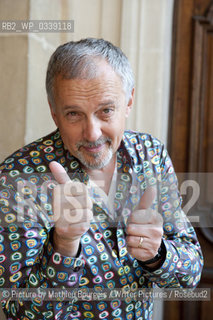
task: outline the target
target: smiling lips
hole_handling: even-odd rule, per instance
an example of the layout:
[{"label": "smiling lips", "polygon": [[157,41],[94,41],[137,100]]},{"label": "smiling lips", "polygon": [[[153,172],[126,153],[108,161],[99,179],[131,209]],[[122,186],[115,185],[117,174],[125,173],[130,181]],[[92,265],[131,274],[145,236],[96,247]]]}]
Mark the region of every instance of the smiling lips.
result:
[{"label": "smiling lips", "polygon": [[85,141],[79,142],[77,146],[79,151],[80,151],[81,147],[82,149],[89,153],[96,153],[100,152],[105,148],[106,144],[110,145],[111,143],[111,139],[107,137],[102,137],[97,140],[98,141],[92,142],[87,142]]},{"label": "smiling lips", "polygon": [[88,146],[82,146],[87,152],[96,153],[101,151],[104,147],[106,143],[102,143],[104,144],[101,144],[97,146],[90,146],[92,147]]}]

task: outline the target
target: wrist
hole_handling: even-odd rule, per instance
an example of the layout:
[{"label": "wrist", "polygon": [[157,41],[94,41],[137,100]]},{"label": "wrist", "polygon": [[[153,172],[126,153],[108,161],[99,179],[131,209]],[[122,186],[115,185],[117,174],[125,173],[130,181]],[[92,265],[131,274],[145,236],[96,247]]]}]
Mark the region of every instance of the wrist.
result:
[{"label": "wrist", "polygon": [[53,243],[52,243],[54,250],[64,256],[76,258],[78,254],[80,243],[80,238],[76,239],[71,241],[67,239],[65,239],[58,235],[56,231],[54,229],[53,234]]},{"label": "wrist", "polygon": [[166,249],[163,241],[162,239],[161,244],[156,255],[152,258],[148,260],[144,261],[140,261],[142,266],[153,268],[155,268],[162,265],[162,263],[165,259],[166,253]]}]

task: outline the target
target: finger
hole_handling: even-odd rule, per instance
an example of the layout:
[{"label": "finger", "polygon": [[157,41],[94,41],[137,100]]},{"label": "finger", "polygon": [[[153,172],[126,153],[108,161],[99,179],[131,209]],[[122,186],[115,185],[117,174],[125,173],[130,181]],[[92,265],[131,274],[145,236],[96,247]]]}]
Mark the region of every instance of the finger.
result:
[{"label": "finger", "polygon": [[142,237],[140,236],[127,236],[126,238],[126,242],[128,247],[132,247],[139,248],[140,246],[140,241],[141,237],[143,240],[141,245],[141,249],[142,247],[145,248],[146,248],[147,238],[143,235]]},{"label": "finger", "polygon": [[55,161],[52,161],[49,165],[49,167],[54,177],[59,184],[64,184],[70,181],[71,181],[66,171],[62,165]]},{"label": "finger", "polygon": [[84,221],[91,221],[93,216],[93,214],[91,210],[87,209],[79,209],[71,211],[68,208],[68,210],[64,212],[65,223],[66,222],[72,224],[78,224],[83,222]]},{"label": "finger", "polygon": [[[133,236],[128,236],[126,240],[127,244],[127,249],[130,254],[137,259],[141,260],[142,261],[148,260],[154,257],[157,253],[160,246],[161,240],[161,238],[159,238],[155,240],[142,236],[143,237]],[[140,240],[142,237],[143,241],[141,243]]]},{"label": "finger", "polygon": [[140,225],[138,224],[129,224],[126,229],[127,236],[128,235],[135,236],[144,236],[153,240],[154,241],[157,237],[161,237],[163,233],[163,229],[162,226],[152,226],[149,224]]},{"label": "finger", "polygon": [[149,208],[150,209],[135,210],[137,211],[132,212],[128,219],[128,224],[137,224],[142,225],[149,224],[155,226],[162,225],[163,221],[161,214],[160,214],[154,210]]},{"label": "finger", "polygon": [[[61,190],[62,185],[58,185],[54,188],[53,193],[53,220],[56,221],[60,218],[61,219],[63,218],[65,214],[77,215],[81,212],[77,210],[92,210],[93,206],[93,203],[90,197],[85,194],[86,195],[78,196],[66,196],[63,194],[63,190]],[[81,217],[81,215],[79,215],[79,220]]]},{"label": "finger", "polygon": [[145,236],[149,236],[150,230],[151,229],[150,224],[137,224],[129,223],[126,228],[126,231],[127,235],[137,236],[141,236],[141,235]]},{"label": "finger", "polygon": [[128,247],[128,251],[131,255],[132,256],[138,260],[142,261],[142,262],[153,258],[157,253],[156,251],[144,249],[142,248]]},{"label": "finger", "polygon": [[88,222],[82,222],[78,224],[70,224],[66,223],[64,226],[64,224],[60,224],[55,227],[55,229],[60,238],[69,240],[73,240],[79,238],[86,232],[87,232],[90,227],[90,223]]},{"label": "finger", "polygon": [[151,206],[154,199],[155,199],[156,193],[156,188],[152,187],[149,187],[144,193],[137,208],[137,210],[146,209],[147,209]]},{"label": "finger", "polygon": [[71,195],[77,197],[84,196],[88,196],[88,191],[87,187],[84,183],[76,181],[73,181],[69,180],[62,188],[65,196],[69,196]]},{"label": "finger", "polygon": [[73,210],[65,209],[63,213],[63,218],[61,219],[57,222],[57,227],[59,224],[59,223],[64,225],[71,224],[79,224],[83,222],[88,222],[92,221],[93,216],[93,212],[91,210],[87,209],[81,209]]},{"label": "finger", "polygon": [[151,209],[140,209],[142,210],[137,210],[132,212],[128,219],[128,224],[138,224],[143,225],[148,224],[152,224],[154,219],[153,216],[155,215],[155,211]]},{"label": "finger", "polygon": [[[93,204],[92,200],[89,195],[85,192],[85,194],[80,196],[73,194],[71,196],[67,195],[65,195],[65,199],[66,203],[64,205],[65,209],[67,207],[71,209],[91,209],[93,208]],[[87,192],[87,189],[86,190]]]}]

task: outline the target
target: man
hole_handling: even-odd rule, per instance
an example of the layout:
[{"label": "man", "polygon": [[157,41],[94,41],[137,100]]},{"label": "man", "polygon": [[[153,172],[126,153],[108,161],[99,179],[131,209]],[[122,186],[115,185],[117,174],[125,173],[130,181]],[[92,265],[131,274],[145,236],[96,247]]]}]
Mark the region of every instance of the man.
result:
[{"label": "man", "polygon": [[[143,288],[152,288],[156,285],[163,288],[194,288],[199,281],[203,263],[200,247],[193,229],[181,209],[181,202],[177,187],[177,180],[169,157],[163,145],[151,135],[128,131],[124,132],[125,122],[132,108],[134,93],[134,83],[131,68],[127,59],[120,49],[101,39],[87,39],[77,42],[70,42],[61,46],[53,53],[48,66],[46,81],[46,87],[51,113],[57,127],[55,132],[24,147],[5,160],[1,167],[1,233],[2,239],[1,286],[5,288],[54,288],[55,292],[59,289],[66,289],[67,294],[76,291],[76,296],[57,300],[53,294],[47,299],[37,297],[30,299],[2,299],[3,308],[9,319],[151,319],[153,310],[153,302],[151,298],[126,295],[118,297],[112,294],[136,293]],[[102,298],[98,298],[97,293],[103,293]],[[86,292],[86,298],[82,298],[82,292]]]}]

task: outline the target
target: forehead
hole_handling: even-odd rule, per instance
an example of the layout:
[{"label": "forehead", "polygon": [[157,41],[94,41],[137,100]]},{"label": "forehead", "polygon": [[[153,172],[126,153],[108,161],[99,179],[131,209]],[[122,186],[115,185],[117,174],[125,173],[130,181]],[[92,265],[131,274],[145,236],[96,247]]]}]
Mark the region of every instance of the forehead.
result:
[{"label": "forehead", "polygon": [[84,95],[89,96],[97,95],[101,95],[109,93],[114,94],[119,94],[123,93],[123,88],[121,79],[119,75],[117,75],[110,65],[106,62],[102,60],[103,61],[98,61],[95,67],[95,73],[89,73],[95,76],[84,77],[72,79],[66,79],[59,75],[56,77],[54,85],[54,90],[57,97],[59,97],[67,95],[71,97]]}]

